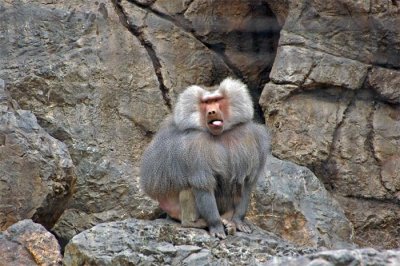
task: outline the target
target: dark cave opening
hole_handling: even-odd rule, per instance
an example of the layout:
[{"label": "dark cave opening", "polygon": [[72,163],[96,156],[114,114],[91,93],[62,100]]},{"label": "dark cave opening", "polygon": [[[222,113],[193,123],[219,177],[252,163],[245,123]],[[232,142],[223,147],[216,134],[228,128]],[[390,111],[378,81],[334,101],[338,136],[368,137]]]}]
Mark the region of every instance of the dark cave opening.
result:
[{"label": "dark cave opening", "polygon": [[[255,112],[254,120],[260,123],[265,123],[263,112],[258,102],[264,86],[269,80],[269,75],[274,62],[278,45],[280,35],[281,27],[275,15],[270,8],[267,3],[260,1],[250,1],[248,14],[237,27],[222,26],[219,33],[218,42],[214,42],[213,36],[206,36],[203,42],[207,43],[209,47],[222,56],[235,75],[248,85],[251,96],[253,100]],[[225,21],[217,23],[217,25],[224,25]],[[232,29],[226,31],[226,28]]]}]

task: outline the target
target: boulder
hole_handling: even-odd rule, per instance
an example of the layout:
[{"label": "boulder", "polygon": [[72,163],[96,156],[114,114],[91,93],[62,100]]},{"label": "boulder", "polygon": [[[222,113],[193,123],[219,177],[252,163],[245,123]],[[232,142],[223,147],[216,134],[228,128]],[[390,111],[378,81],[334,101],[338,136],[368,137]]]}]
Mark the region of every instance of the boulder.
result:
[{"label": "boulder", "polygon": [[62,259],[59,245],[55,237],[45,229],[42,225],[35,223],[31,219],[27,219],[18,222],[9,227],[4,231],[0,233],[0,242],[1,264],[4,265],[61,265]]},{"label": "boulder", "polygon": [[48,228],[52,227],[66,208],[68,201],[73,194],[76,178],[74,166],[66,145],[48,134],[38,123],[36,117],[31,111],[19,109],[15,102],[10,97],[5,88],[5,82],[0,79],[0,203],[0,229],[4,230],[9,226],[23,219],[32,219]]},{"label": "boulder", "polygon": [[268,162],[267,168],[268,170],[266,178],[260,180],[255,191],[252,199],[250,211],[248,215],[248,219],[267,231],[273,232],[283,239],[297,244],[301,246],[316,247],[322,247],[332,249],[353,247],[353,226],[346,216],[341,206],[330,194],[325,188],[322,182],[308,169],[290,162],[271,157]]},{"label": "boulder", "polygon": [[255,227],[253,233],[249,234],[239,233],[222,241],[209,235],[207,231],[200,229],[183,228],[177,223],[165,220],[159,220],[149,221],[133,219],[100,224],[75,236],[66,247],[63,262],[65,266],[82,265],[145,265],[149,264],[156,265],[227,265],[231,264],[238,265],[254,265],[263,263],[275,256],[294,256],[312,252],[316,249],[306,248],[300,248],[283,240],[272,234]]}]

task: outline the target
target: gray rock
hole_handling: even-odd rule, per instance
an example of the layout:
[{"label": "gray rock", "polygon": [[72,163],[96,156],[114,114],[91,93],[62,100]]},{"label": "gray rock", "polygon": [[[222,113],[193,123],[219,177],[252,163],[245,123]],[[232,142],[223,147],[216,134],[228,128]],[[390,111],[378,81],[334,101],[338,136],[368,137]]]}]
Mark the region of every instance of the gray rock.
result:
[{"label": "gray rock", "polygon": [[146,134],[156,130],[160,122],[169,111],[163,99],[150,57],[137,39],[122,25],[110,1],[70,1],[66,4],[54,2],[44,5],[37,2],[25,4],[17,1],[13,4],[1,4],[0,28],[6,28],[11,36],[15,35],[16,42],[9,38],[0,38],[1,55],[0,62],[0,75],[7,83],[12,95],[22,107],[32,110],[38,118],[38,122],[54,137],[62,141],[67,145],[77,170],[78,177],[75,194],[69,206],[70,210],[79,210],[85,220],[73,220],[76,216],[64,214],[54,230],[60,238],[69,239],[70,235],[62,235],[67,231],[78,232],[87,228],[92,222],[134,216],[140,217],[148,215],[147,208],[155,206],[139,192],[134,161],[140,159],[140,153],[149,138]]},{"label": "gray rock", "polygon": [[[266,119],[271,128],[273,153],[279,158],[293,161],[301,165],[305,165],[312,169],[325,185],[334,194],[359,198],[359,204],[343,205],[354,208],[345,208],[345,213],[352,216],[351,222],[355,224],[356,233],[365,236],[363,227],[366,226],[377,232],[370,235],[377,235],[386,230],[385,235],[392,235],[392,239],[384,242],[379,241],[379,236],[368,239],[356,237],[357,243],[365,245],[375,245],[379,247],[391,243],[389,247],[397,247],[398,231],[395,229],[400,218],[390,219],[381,212],[373,212],[375,216],[368,216],[362,207],[358,216],[351,215],[357,207],[365,205],[363,198],[376,199],[374,209],[388,208],[394,213],[399,213],[400,209],[396,203],[399,197],[398,164],[400,156],[399,129],[399,111],[397,107],[384,102],[379,102],[371,91],[363,89],[355,92],[333,87],[304,91],[293,85],[279,85],[270,83],[265,86],[261,101],[265,109]],[[380,228],[385,223],[385,229]]]},{"label": "gray rock", "polygon": [[[132,29],[133,34],[140,40],[150,54],[157,71],[159,71],[158,78],[162,77],[164,89],[167,92],[169,104],[173,105],[177,95],[181,92],[188,86],[194,84],[204,84],[213,85],[221,81],[225,76],[233,74],[224,61],[194,36],[188,32],[186,28],[182,27],[175,21],[171,18],[166,18],[157,14],[150,9],[140,7],[132,2],[123,1],[121,5],[121,11],[128,22],[128,26]],[[181,49],[177,52],[178,47],[184,47],[187,49]],[[144,42],[151,44],[147,47]]]},{"label": "gray rock", "polygon": [[27,220],[23,220],[11,226],[4,231],[0,233],[0,241],[1,265],[61,265],[62,259],[59,245],[55,237],[39,224],[31,222],[33,221],[28,219]]},{"label": "gray rock", "polygon": [[304,0],[300,2],[286,1],[279,1],[281,6],[287,14],[285,22],[281,33],[281,37],[279,41],[280,45],[290,45],[303,47],[315,51],[321,51],[325,53],[362,62],[368,64],[386,66],[390,68],[397,68],[400,64],[399,57],[400,47],[398,43],[398,35],[400,19],[399,14],[399,6],[391,1],[375,2],[371,3],[363,1],[356,2],[352,1],[344,1],[338,4],[337,1],[316,1]]},{"label": "gray rock", "polygon": [[212,255],[210,251],[206,250],[202,250],[202,251],[190,255],[182,261],[182,264],[185,265],[191,265],[195,266],[200,265],[210,265],[210,264],[212,261]]},{"label": "gray rock", "polygon": [[337,248],[352,247],[353,230],[352,225],[346,217],[340,205],[326,190],[318,178],[308,169],[289,162],[280,160],[275,158],[270,158],[268,165],[268,173],[266,178],[260,181],[254,194],[249,219],[265,230],[273,232],[286,240],[293,242],[302,246],[307,246],[331,248]]},{"label": "gray rock", "polygon": [[373,89],[386,101],[395,104],[400,104],[400,92],[399,88],[400,80],[400,71],[393,69],[388,69],[380,67],[373,67],[369,73],[367,82],[369,86]]},{"label": "gray rock", "polygon": [[334,266],[338,265],[342,266],[359,265],[381,266],[385,265],[390,266],[400,265],[400,250],[390,250],[380,251],[370,248],[366,249],[342,250],[324,251],[313,254],[303,256],[299,258],[274,258],[265,265],[272,266]]},{"label": "gray rock", "polygon": [[206,230],[183,228],[179,224],[162,220],[148,221],[132,219],[122,221],[100,224],[75,236],[65,248],[64,265],[124,265],[131,263],[139,265],[256,265],[265,262],[273,256],[294,256],[315,251],[315,249],[305,248],[299,248],[267,232],[255,227],[252,234],[238,233],[234,236],[230,236],[225,240],[221,241],[210,236]]},{"label": "gray rock", "polygon": [[398,204],[384,201],[380,202],[370,201],[365,200],[363,201],[358,199],[335,195],[335,197],[344,209],[346,215],[350,221],[354,221],[353,224],[356,233],[353,238],[355,243],[361,243],[366,247],[373,247],[377,249],[384,249],[387,247],[400,247],[400,240],[396,234],[397,234],[400,222],[400,212]]},{"label": "gray rock", "polygon": [[277,84],[285,84],[289,83],[298,85],[305,88],[328,85],[329,86],[336,86],[354,90],[360,88],[365,80],[368,69],[368,65],[358,61],[332,55],[311,50],[306,48],[294,46],[281,46],[278,50],[276,59],[272,68],[270,76],[271,80]]},{"label": "gray rock", "polygon": [[[217,1],[197,0],[192,1],[182,0],[173,1],[161,0],[155,1],[151,4],[143,6],[141,2],[136,0],[127,2],[122,0],[122,6],[126,11],[132,24],[140,30],[142,34],[152,45],[160,62],[162,75],[167,87],[172,83],[173,90],[181,91],[180,81],[189,82],[210,84],[210,77],[214,84],[228,74],[233,75],[245,80],[251,91],[251,95],[256,102],[261,92],[261,85],[266,82],[275,56],[279,35],[279,28],[275,17],[266,3],[261,0],[252,1],[230,0]],[[166,24],[174,25],[170,30],[175,33],[175,40],[167,38],[152,26],[158,25],[166,28]],[[178,53],[171,51],[172,57],[164,51],[169,51],[171,47],[187,47]],[[255,104],[257,120],[262,121],[259,105]],[[202,72],[192,72],[193,65]],[[164,19],[153,20],[159,16]],[[175,72],[185,74],[175,75]],[[192,81],[187,79],[186,75],[192,79]],[[149,14],[148,18],[143,14]],[[168,63],[172,63],[173,69]],[[182,72],[175,70],[182,69]],[[141,14],[136,11],[141,10]],[[196,49],[192,52],[192,47]]]},{"label": "gray rock", "polygon": [[5,229],[12,224],[20,220],[31,218],[49,228],[53,226],[65,209],[74,189],[76,178],[74,166],[65,144],[50,136],[37,122],[36,118],[32,112],[13,108],[13,102],[1,82],[0,87],[0,200],[0,229]]},{"label": "gray rock", "polygon": [[[308,167],[324,182],[326,188],[339,198],[348,197],[352,203],[343,205],[345,212],[355,226],[355,239],[359,245],[392,248],[398,247],[399,231],[395,229],[399,221],[398,216],[386,215],[383,211],[355,210],[351,208],[368,205],[374,210],[389,208],[392,213],[400,213],[399,200],[398,166],[400,155],[399,143],[400,113],[398,106],[400,96],[398,92],[400,57],[400,26],[400,9],[396,1],[367,2],[363,1],[275,1],[267,1],[283,26],[280,36],[278,51],[270,74],[271,80],[264,88],[260,101],[266,121],[272,130],[272,146],[273,154],[281,159],[289,160]],[[386,242],[379,241],[379,233],[385,235]],[[340,200],[341,204],[348,200]]]},{"label": "gray rock", "polygon": [[252,1],[230,0],[211,1],[203,0],[193,0],[184,13],[184,19],[187,20],[197,37],[208,45],[219,47],[229,66],[234,70],[235,74],[240,76],[245,79],[250,87],[254,85],[260,86],[262,82],[260,79],[262,75],[268,73],[275,57],[277,43],[279,36],[279,30],[276,19],[265,2],[260,0]]}]

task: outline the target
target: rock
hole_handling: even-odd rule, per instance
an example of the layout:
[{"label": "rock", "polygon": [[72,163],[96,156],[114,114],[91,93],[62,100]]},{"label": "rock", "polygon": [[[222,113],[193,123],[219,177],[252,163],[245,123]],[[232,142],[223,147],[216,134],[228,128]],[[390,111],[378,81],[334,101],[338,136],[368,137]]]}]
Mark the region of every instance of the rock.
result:
[{"label": "rock", "polygon": [[349,265],[369,265],[373,266],[388,265],[394,266],[400,264],[400,251],[396,250],[390,250],[380,251],[370,248],[366,249],[344,250],[323,251],[313,254],[302,256],[298,258],[282,258],[276,257],[264,265],[271,266],[328,266],[341,265],[345,266]]},{"label": "rock", "polygon": [[[139,39],[149,52],[158,77],[163,80],[164,89],[168,93],[169,103],[173,105],[177,95],[181,92],[188,86],[194,84],[202,84],[213,85],[220,82],[225,76],[233,74],[229,68],[221,58],[211,51],[201,42],[175,21],[161,16],[149,9],[140,7],[132,1],[122,1],[120,6],[120,17],[127,20],[128,27],[135,36]],[[176,47],[185,47],[188,49],[180,49],[179,53],[176,52]]]},{"label": "rock", "polygon": [[363,243],[363,246],[369,247],[373,247],[377,249],[384,249],[388,247],[393,247],[395,248],[400,247],[400,240],[396,235],[398,231],[398,226],[400,223],[400,212],[398,204],[389,202],[364,201],[354,198],[345,197],[337,195],[335,197],[345,211],[345,213],[349,220],[353,221],[355,232],[353,240],[356,243]]},{"label": "rock", "polygon": [[396,104],[400,104],[400,93],[398,89],[398,85],[400,82],[400,71],[379,67],[373,67],[369,73],[367,82],[370,87],[374,90],[386,101],[390,103]]},{"label": "rock", "polygon": [[307,246],[331,248],[337,248],[352,247],[353,230],[352,225],[346,217],[344,212],[339,204],[326,190],[323,185],[315,175],[308,169],[289,162],[280,160],[275,158],[270,158],[268,165],[268,173],[266,178],[260,181],[254,194],[251,205],[252,207],[248,216],[250,220],[265,230],[275,233],[284,239],[302,246]]},{"label": "rock", "polygon": [[[267,80],[275,54],[278,41],[280,28],[272,12],[265,1],[249,1],[231,0],[215,1],[197,0],[191,1],[181,0],[173,1],[159,0],[146,5],[136,0],[129,3],[122,1],[124,9],[130,14],[138,13],[129,11],[132,8],[145,10],[151,15],[143,25],[156,25],[151,21],[154,14],[174,24],[180,33],[175,34],[175,43],[167,45],[174,47],[187,47],[186,43],[182,45],[180,39],[184,42],[189,42],[191,47],[196,45],[196,54],[184,49],[179,53],[174,54],[174,59],[163,60],[165,47],[158,51],[165,41],[172,42],[168,39],[164,40],[163,35],[157,38],[157,32],[153,32],[152,27],[139,27],[148,40],[153,44],[163,69],[168,69],[168,75],[163,75],[166,85],[169,79],[175,78],[170,70],[171,66],[164,62],[178,61],[172,66],[183,67],[183,71],[196,78],[199,73],[194,74],[190,70],[193,64],[200,64],[203,71],[209,75],[200,76],[201,80],[195,79],[191,82],[200,83],[203,79],[208,84],[210,76],[219,79],[225,74],[219,72],[228,66],[231,74],[245,81],[249,87],[253,98],[256,102],[260,95],[262,86]],[[205,51],[219,57],[223,60],[222,68],[217,66],[210,71],[208,66],[212,61],[202,59],[203,55],[199,59],[199,54]],[[256,113],[256,119],[262,121],[260,107],[255,103]],[[187,63],[188,53],[190,58],[198,58],[198,60],[191,60]],[[132,21],[138,21],[130,16]],[[157,24],[166,24],[162,22]]]},{"label": "rock", "polygon": [[[370,3],[362,1],[357,2],[345,0],[338,3],[335,1],[318,1],[304,0],[300,2],[292,1],[284,1],[280,2],[281,9],[288,9],[286,19],[281,34],[279,42],[280,46],[295,46],[304,47],[313,51],[320,51],[324,53],[358,61],[363,63],[377,65],[390,68],[398,68],[400,65],[399,57],[400,47],[398,42],[399,34],[398,36],[399,28],[394,25],[399,25],[400,21],[399,13],[400,9],[397,4],[389,0],[380,2],[376,2]],[[278,1],[272,1],[274,4]]]},{"label": "rock", "polygon": [[289,83],[298,85],[302,87],[312,87],[328,85],[329,86],[336,86],[355,90],[361,87],[367,75],[368,65],[355,60],[339,57],[305,48],[294,46],[279,46],[277,56],[271,71],[270,77],[273,82],[277,84],[285,84]]},{"label": "rock", "polygon": [[335,134],[354,96],[354,92],[348,91],[343,91],[337,88],[330,88],[301,92],[295,85],[279,85],[272,83],[268,83],[264,88],[260,101],[261,105],[264,106],[265,118],[271,129],[273,153],[278,157],[282,159],[289,159],[299,164],[312,166],[319,161],[323,162],[328,159],[332,148]]},{"label": "rock", "polygon": [[288,15],[289,10],[289,6],[290,0],[268,0],[267,3],[269,7],[270,7],[274,14],[276,16],[280,26],[283,26],[286,19]]},{"label": "rock", "polygon": [[62,259],[60,251],[60,247],[55,237],[39,224],[32,222],[32,220],[26,219],[12,225],[3,232],[0,233],[0,242],[1,264],[4,265],[61,265]]},{"label": "rock", "polygon": [[[265,76],[269,71],[275,56],[276,47],[279,36],[279,28],[275,18],[268,6],[264,1],[250,1],[230,0],[216,1],[196,0],[192,1],[180,0],[176,1],[158,0],[153,3],[148,9],[161,14],[189,32],[193,32],[195,38],[201,41],[211,50],[222,55],[225,59],[224,61],[231,67],[235,74],[241,77],[251,84],[255,83],[260,84],[260,75]],[[136,3],[141,1],[131,1]],[[229,8],[225,7],[229,4]]]},{"label": "rock", "polygon": [[[372,211],[362,209],[355,211],[358,215],[350,215],[355,210],[350,207],[369,205],[374,211],[386,206],[394,213],[399,213],[398,199],[400,195],[397,166],[400,158],[399,139],[400,117],[398,85],[398,69],[400,65],[400,28],[395,26],[400,24],[400,8],[396,1],[369,2],[339,1],[273,1],[267,1],[283,26],[280,36],[277,54],[270,75],[271,81],[265,85],[260,101],[266,121],[271,128],[273,154],[279,158],[292,161],[310,168],[323,183],[327,189],[338,198],[349,197],[353,203],[343,205],[345,212],[355,226],[355,239],[359,245],[392,248],[398,247],[399,232],[395,229],[398,224],[398,219],[379,212],[372,219],[369,215]],[[379,231],[386,237],[393,236],[383,244],[378,238]],[[363,228],[369,228],[368,233],[364,233]]]},{"label": "rock", "polygon": [[0,203],[0,229],[4,230],[12,224],[24,219],[31,218],[48,228],[52,227],[65,209],[68,201],[73,193],[76,178],[74,166],[65,144],[50,136],[37,122],[36,118],[32,112],[26,110],[14,109],[15,104],[5,89],[3,80],[0,80]]},{"label": "rock", "polygon": [[100,224],[75,236],[66,247],[63,263],[68,266],[88,264],[93,265],[124,265],[128,264],[143,265],[147,264],[162,265],[218,265],[222,264],[249,265],[259,264],[265,262],[273,256],[295,255],[309,253],[316,249],[299,248],[278,238],[272,234],[259,229],[255,228],[252,234],[238,233],[234,236],[230,236],[225,240],[221,241],[210,236],[206,230],[184,228],[176,223],[163,220],[148,221],[132,219],[122,221]]},{"label": "rock", "polygon": [[261,84],[260,77],[269,72],[274,59],[280,28],[273,14],[265,1],[255,0],[257,1],[226,0],[218,1],[196,0],[191,2],[190,6],[185,10],[184,17],[188,22],[198,38],[214,49],[220,49],[223,54],[227,59],[228,64],[235,70],[235,74],[246,80],[248,84],[252,88]]},{"label": "rock", "polygon": [[[78,220],[59,221],[58,225],[68,225],[77,231],[83,230],[82,224],[90,224],[92,220],[109,219],[133,216],[146,216],[146,206],[154,205],[139,192],[135,165],[132,161],[139,159],[141,151],[149,139],[148,133],[156,130],[160,122],[169,111],[166,105],[149,55],[136,38],[122,25],[110,1],[96,1],[84,3],[80,1],[71,1],[66,5],[53,3],[46,5],[35,3],[24,4],[20,2],[1,8],[0,25],[16,36],[19,41],[13,42],[8,38],[0,39],[2,51],[13,51],[12,55],[6,52],[0,59],[0,76],[6,80],[11,93],[21,106],[31,110],[37,115],[39,123],[54,137],[66,143],[76,166],[78,178],[76,192],[68,208],[85,213],[86,221]],[[58,236],[63,238],[62,233],[67,230],[56,226]],[[72,218],[76,216],[64,215],[63,218]],[[47,19],[52,17],[51,24]]]}]

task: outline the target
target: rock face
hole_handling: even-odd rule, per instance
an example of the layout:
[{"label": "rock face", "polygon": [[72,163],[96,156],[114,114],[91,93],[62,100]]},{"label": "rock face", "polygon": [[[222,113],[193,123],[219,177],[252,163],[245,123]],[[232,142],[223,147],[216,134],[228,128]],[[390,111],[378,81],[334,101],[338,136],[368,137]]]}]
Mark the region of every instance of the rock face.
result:
[{"label": "rock face", "polygon": [[271,81],[265,86],[260,102],[263,108],[265,117],[273,132],[273,152],[278,158],[290,160],[309,167],[337,197],[356,229],[356,242],[362,245],[372,245],[380,247],[399,247],[399,232],[396,228],[400,222],[398,201],[400,193],[399,180],[400,150],[400,96],[399,92],[400,62],[400,9],[398,1],[365,2],[343,1],[321,1],[305,0],[301,1],[267,1],[283,25],[276,58],[270,75]]},{"label": "rock face", "polygon": [[12,224],[22,219],[31,218],[49,228],[53,226],[65,209],[68,201],[71,197],[76,180],[75,169],[65,144],[50,136],[38,123],[34,114],[30,111],[14,108],[15,103],[9,96],[5,89],[4,81],[0,79],[0,203],[0,229],[3,230]]},{"label": "rock face", "polygon": [[266,178],[260,181],[254,193],[251,209],[248,215],[250,220],[265,230],[275,233],[286,240],[302,246],[307,246],[331,248],[338,248],[351,247],[353,242],[353,230],[352,225],[346,217],[341,207],[326,190],[318,178],[308,169],[289,162],[280,160],[275,158],[270,158],[268,165],[268,173]]},{"label": "rock face", "polygon": [[60,251],[60,247],[55,237],[39,224],[33,223],[32,220],[27,219],[14,224],[0,234],[0,243],[1,265],[61,265],[62,259]]},{"label": "rock face", "polygon": [[255,265],[265,262],[273,256],[294,256],[315,251],[314,249],[302,249],[294,246],[282,240],[270,233],[254,228],[255,231],[251,234],[238,233],[234,236],[229,236],[224,242],[212,237],[204,230],[183,228],[178,224],[162,220],[148,221],[132,219],[101,224],[79,234],[72,239],[70,243],[66,246],[63,263],[68,266],[79,265],[211,265]]},{"label": "rock face", "polygon": [[[56,226],[60,239],[65,237],[61,235],[70,228],[60,229],[61,225],[68,225],[75,231],[80,231],[90,226],[90,220],[105,220],[144,215],[151,202],[140,196],[135,178],[136,169],[132,161],[139,158],[141,149],[148,140],[148,132],[154,131],[162,118],[168,113],[150,57],[140,43],[121,23],[110,1],[68,1],[68,4],[56,1],[32,1],[26,5],[23,1],[15,1],[11,4],[0,4],[0,27],[8,30],[8,38],[1,38],[0,77],[5,80],[13,98],[24,108],[33,111],[38,118],[39,122],[51,135],[67,144],[69,150],[77,171],[78,178],[75,193],[66,213]],[[84,214],[75,220],[63,220],[77,217],[70,214],[77,211]]]}]

